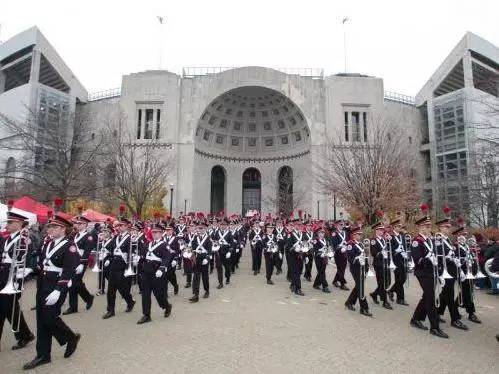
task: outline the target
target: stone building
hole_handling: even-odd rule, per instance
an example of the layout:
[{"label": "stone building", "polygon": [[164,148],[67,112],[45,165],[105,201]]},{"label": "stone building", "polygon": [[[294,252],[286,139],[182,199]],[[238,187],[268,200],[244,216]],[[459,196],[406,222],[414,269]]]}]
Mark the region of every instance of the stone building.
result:
[{"label": "stone building", "polygon": [[[123,76],[120,88],[88,95],[35,27],[0,44],[0,111],[18,115],[20,103],[28,96],[30,105],[39,105],[43,90],[67,97],[69,103],[78,110],[86,110],[95,117],[94,125],[99,126],[100,118],[110,111],[119,109],[126,119],[124,130],[131,134],[136,145],[145,147],[152,143],[164,149],[165,157],[174,156],[176,165],[166,187],[173,190],[173,213],[188,211],[242,213],[255,209],[264,212],[280,212],[282,202],[276,197],[285,177],[291,176],[293,196],[286,204],[309,213],[314,217],[333,218],[341,212],[333,196],[321,195],[311,168],[316,163],[320,163],[326,139],[340,135],[347,144],[368,143],[373,130],[372,121],[377,117],[391,118],[409,141],[408,150],[417,161],[417,173],[425,190],[426,199],[436,205],[439,198],[437,187],[439,166],[447,151],[442,151],[435,121],[437,108],[444,99],[472,89],[484,92],[481,87],[473,87],[473,79],[469,74],[497,74],[498,48],[469,32],[415,98],[386,92],[381,78],[357,74],[340,74],[325,76],[321,69],[276,69],[252,66],[233,68],[184,68],[181,75],[163,70],[139,72]],[[39,51],[39,60],[50,62],[64,84],[57,89],[32,71],[38,70],[37,59],[25,59],[32,51]],[[18,64],[24,64],[24,78],[14,85],[13,71],[18,71]],[[28,42],[24,42],[26,32],[44,42],[31,41],[32,49],[26,49]],[[449,84],[456,81],[452,74],[463,75],[462,86]],[[0,154],[2,167],[8,167],[7,155]],[[497,90],[485,93],[497,100]],[[458,108],[454,105],[454,112],[458,121]],[[453,149],[460,154],[461,146]]]}]

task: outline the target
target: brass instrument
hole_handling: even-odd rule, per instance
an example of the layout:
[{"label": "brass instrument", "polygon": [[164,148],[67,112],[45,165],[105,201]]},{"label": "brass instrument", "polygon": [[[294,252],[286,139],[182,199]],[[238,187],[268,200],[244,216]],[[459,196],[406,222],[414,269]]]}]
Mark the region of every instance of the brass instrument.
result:
[{"label": "brass instrument", "polygon": [[364,284],[366,276],[365,270],[366,264],[366,258],[363,246],[360,242],[359,245],[361,252],[359,256],[358,255],[358,259],[360,266],[360,272],[359,293],[359,300],[365,300],[365,286]]},{"label": "brass instrument", "polygon": [[[20,236],[13,249],[12,256],[10,259],[7,252],[3,252],[2,259],[4,263],[8,263],[9,259],[11,261],[7,283],[4,288],[0,290],[0,294],[8,295],[12,295],[11,329],[14,333],[18,333],[20,330],[20,322],[22,307],[22,300],[21,296],[24,289],[24,283],[26,267],[26,262],[28,250],[28,231],[26,228],[20,231]],[[16,300],[19,300],[19,309],[16,317]]]},{"label": "brass instrument", "polygon": [[371,254],[370,251],[370,240],[366,238],[366,239],[363,240],[364,249],[367,248],[369,248],[369,256],[366,256],[366,262],[368,269],[368,273],[367,271],[366,277],[374,277],[375,275],[373,271],[372,270],[371,266],[369,266],[369,258]]},{"label": "brass instrument", "polygon": [[128,266],[124,273],[124,276],[127,277],[133,276],[137,274],[137,266],[133,264],[133,256],[138,254],[138,241],[139,237],[134,234],[130,236],[130,240],[128,258]]}]

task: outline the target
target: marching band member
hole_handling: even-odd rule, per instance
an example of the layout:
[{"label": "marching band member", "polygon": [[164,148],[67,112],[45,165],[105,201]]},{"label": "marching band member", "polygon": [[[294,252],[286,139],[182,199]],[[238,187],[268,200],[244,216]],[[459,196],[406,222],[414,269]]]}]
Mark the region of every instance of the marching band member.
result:
[{"label": "marching band member", "polygon": [[276,275],[282,274],[282,268],[285,251],[285,245],[287,237],[287,233],[285,228],[283,225],[281,220],[277,220],[276,226],[274,230],[274,234],[276,238],[279,252],[278,253],[275,260],[275,265],[277,270]]},{"label": "marching band member", "polygon": [[202,277],[203,287],[205,291],[203,298],[209,298],[209,276],[208,271],[210,254],[212,254],[212,243],[206,229],[207,225],[201,224],[197,227],[197,231],[192,243],[192,247],[195,254],[195,261],[193,270],[194,276],[192,288],[193,290],[193,296],[188,300],[193,303],[200,301],[199,300],[199,288],[201,279]]},{"label": "marching band member", "polygon": [[383,235],[385,228],[380,221],[372,226],[375,234],[374,238],[372,238],[370,243],[371,255],[373,258],[373,266],[375,270],[377,284],[377,288],[370,295],[375,304],[379,304],[377,297],[380,296],[383,307],[390,310],[393,309],[387,299],[386,289],[390,282],[390,272],[387,253],[387,244]]},{"label": "marching band member", "polygon": [[69,289],[69,308],[61,314],[66,315],[72,314],[78,312],[78,297],[79,295],[86,304],[86,310],[89,310],[93,306],[94,296],[90,294],[83,280],[87,267],[89,256],[96,246],[96,241],[93,235],[88,230],[88,223],[91,221],[82,215],[79,215],[73,218],[73,226],[76,231],[76,235],[74,237],[74,243],[80,256],[80,262],[75,271],[75,274],[72,280],[72,285]]},{"label": "marching band member", "polygon": [[275,255],[278,251],[276,240],[274,236],[274,226],[268,224],[265,229],[265,233],[262,238],[262,244],[264,252],[266,275],[267,285],[273,285],[272,277],[274,265]]},{"label": "marching band member", "polygon": [[[13,259],[15,246],[22,244],[30,246],[28,238],[22,232],[23,225],[27,223],[27,218],[20,214],[9,211],[7,215],[6,229],[9,235],[6,239],[0,238],[0,247],[2,251],[0,262],[0,290],[3,290],[9,281],[10,271],[14,258]],[[0,293],[0,340],[1,338],[5,319],[7,319],[15,332],[14,334],[17,344],[12,347],[13,351],[23,348],[35,338],[28,326],[25,320],[24,315],[20,307],[19,300],[22,295],[20,291],[17,295],[12,294]],[[20,260],[22,256],[29,254],[27,253],[18,253],[16,260]]]},{"label": "marching band member", "polygon": [[221,221],[219,227],[212,233],[211,238],[213,244],[212,246],[212,250],[215,262],[217,273],[218,284],[217,289],[223,288],[223,278],[225,274],[226,284],[230,284],[231,268],[230,262],[232,253],[231,252],[232,237],[230,232],[227,228],[226,222]]},{"label": "marching band member", "polygon": [[128,219],[121,217],[115,226],[117,233],[111,243],[110,253],[106,259],[104,265],[105,268],[109,267],[108,291],[107,296],[107,312],[103,315],[103,319],[107,319],[115,316],[115,310],[116,292],[118,291],[127,304],[126,312],[128,313],[132,311],[135,304],[131,294],[132,277],[125,277],[125,271],[127,267],[127,261],[132,261],[130,254],[131,238],[129,230],[131,223]]},{"label": "marching band member", "polygon": [[99,236],[99,240],[102,242],[100,252],[96,254],[96,260],[102,273],[99,275],[98,286],[98,290],[97,295],[105,295],[105,284],[109,277],[109,267],[104,266],[106,259],[111,252],[111,243],[113,239],[111,228],[107,225],[101,225],[100,230]]},{"label": "marching band member", "polygon": [[[307,281],[311,282],[311,275],[313,264],[314,255],[312,249],[305,254],[305,266],[304,277]],[[309,222],[305,226],[305,228],[304,237],[307,241],[309,248],[313,248],[314,238],[314,233],[312,230],[312,226]]]},{"label": "marching band member", "polygon": [[144,256],[140,255],[143,255],[147,249],[147,240],[144,233],[144,225],[139,221],[135,221],[132,225],[130,230],[131,238],[132,243],[137,246],[136,247],[138,258],[136,269],[136,274],[132,278],[132,283],[138,285],[140,293],[142,290],[142,286],[143,268]]},{"label": "marching band member", "polygon": [[252,254],[252,269],[255,276],[260,273],[261,266],[262,252],[263,247],[262,242],[262,231],[264,224],[263,222],[255,222],[252,229],[249,233],[249,237],[251,250]]},{"label": "marching band member", "polygon": [[[439,297],[440,301],[439,306],[437,311],[441,317],[444,313],[447,306],[451,317],[451,326],[463,330],[468,330],[467,326],[461,322],[461,318],[454,296],[455,278],[460,275],[454,257],[454,247],[451,243],[449,236],[451,231],[452,226],[448,217],[435,222],[440,234],[440,237],[435,239],[435,246],[436,252],[442,264],[441,268],[445,269],[449,272],[450,278],[445,278],[445,283],[442,288],[442,291]],[[446,262],[444,268],[443,261]]]},{"label": "marching band member", "polygon": [[[195,261],[195,257],[191,253],[192,257],[188,257],[183,255],[182,258],[184,268],[184,272],[186,276],[186,281],[185,288],[190,288],[192,284],[192,279],[193,269]],[[184,236],[182,242],[181,246],[183,250],[191,249],[192,250],[196,248],[192,248],[195,235],[195,229],[190,225],[186,227]]]},{"label": "marching band member", "polygon": [[362,230],[360,226],[355,226],[351,228],[351,238],[347,244],[347,256],[350,267],[350,270],[355,283],[355,285],[345,303],[345,307],[351,311],[355,311],[355,305],[358,298],[360,307],[360,314],[371,317],[373,315],[369,312],[369,308],[367,300],[365,296],[365,278],[366,274],[369,269],[364,250],[364,245],[360,242]]},{"label": "marching band member", "polygon": [[68,358],[75,352],[81,335],[72,331],[63,321],[60,316],[62,307],[72,278],[79,263],[79,255],[76,247],[72,241],[66,234],[71,228],[71,223],[59,215],[55,215],[48,223],[47,228],[48,233],[53,239],[41,255],[39,263],[40,273],[39,283],[37,287],[36,298],[37,340],[36,347],[37,355],[33,360],[24,365],[23,369],[28,370],[50,362],[51,357],[52,336],[56,339],[61,346],[66,345],[64,357]]},{"label": "marching band member", "polygon": [[167,282],[171,283],[174,288],[174,294],[177,295],[179,290],[176,274],[177,264],[179,260],[180,247],[178,239],[174,232],[174,228],[168,225],[165,229],[165,232],[163,236],[163,239],[166,244],[167,248],[170,253],[172,257],[172,266],[168,268],[166,276]]},{"label": "marching band member", "polygon": [[344,276],[347,264],[347,255],[346,250],[347,242],[349,239],[349,231],[347,227],[342,220],[334,221],[331,234],[331,239],[332,245],[334,249],[334,260],[337,268],[335,276],[332,283],[334,286],[343,290],[349,290],[349,288],[345,286],[347,282]]},{"label": "marching band member", "polygon": [[325,232],[323,228],[319,228],[317,232],[317,238],[314,244],[313,249],[314,254],[317,273],[313,286],[316,289],[320,290],[322,285],[322,292],[326,293],[330,293],[326,276],[326,268],[329,260],[328,255],[328,247],[327,242],[325,236]]},{"label": "marching band member", "polygon": [[170,317],[172,306],[168,301],[166,275],[171,268],[177,265],[172,263],[176,255],[168,248],[168,244],[162,239],[162,234],[165,229],[162,225],[156,224],[151,229],[153,240],[148,244],[144,259],[142,285],[142,309],[143,315],[137,324],[143,324],[151,321],[151,293],[153,293],[159,305],[164,311],[164,317]]},{"label": "marching band member", "polygon": [[456,302],[458,306],[463,306],[468,314],[468,320],[475,323],[480,324],[481,320],[475,315],[475,306],[473,298],[474,288],[473,278],[468,280],[468,274],[473,275],[474,260],[471,256],[470,251],[466,243],[466,240],[459,240],[460,235],[466,239],[467,232],[465,226],[460,226],[451,233],[455,236],[456,256],[460,262],[461,286],[461,300],[457,299]]},{"label": "marching band member", "polygon": [[296,230],[293,231],[288,240],[289,254],[289,259],[288,266],[290,267],[291,277],[291,281],[290,288],[292,292],[300,296],[305,296],[301,289],[301,275],[304,261],[303,250],[308,244],[308,240],[304,236],[302,230],[305,229],[298,225],[297,226]]},{"label": "marching band member", "polygon": [[411,326],[424,330],[429,330],[422,322],[428,317],[430,324],[430,333],[435,336],[448,339],[448,335],[439,328],[439,318],[435,304],[435,274],[436,260],[434,256],[434,248],[433,243],[430,237],[431,233],[431,221],[427,215],[427,207],[424,203],[421,208],[425,215],[417,220],[414,224],[418,225],[419,233],[411,245],[411,255],[415,265],[414,270],[414,274],[418,280],[423,292],[422,296],[415,310],[410,322]]},{"label": "marching band member", "polygon": [[405,239],[401,234],[402,225],[400,219],[396,219],[390,222],[390,227],[389,229],[391,238],[389,245],[393,261],[396,267],[394,271],[395,280],[388,292],[391,301],[394,299],[393,294],[395,293],[397,298],[396,303],[400,305],[409,306],[405,301],[404,284],[406,280],[406,266],[407,254],[404,246],[409,243],[405,243]]}]

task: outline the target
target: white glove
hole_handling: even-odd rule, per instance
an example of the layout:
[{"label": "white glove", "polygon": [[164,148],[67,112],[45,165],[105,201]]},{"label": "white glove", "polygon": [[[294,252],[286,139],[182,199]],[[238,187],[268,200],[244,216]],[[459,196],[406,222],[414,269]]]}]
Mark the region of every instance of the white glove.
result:
[{"label": "white glove", "polygon": [[229,252],[228,252],[225,257],[227,258],[225,259],[229,259],[231,257],[231,253]]},{"label": "white glove", "polygon": [[402,253],[403,249],[402,248],[398,248],[394,251],[397,253]]},{"label": "white glove", "polygon": [[243,249],[244,248],[243,244],[240,244],[240,248]]},{"label": "white glove", "polygon": [[75,270],[76,274],[78,275],[82,273],[84,268],[83,264],[81,264],[77,266]]},{"label": "white glove", "polygon": [[45,300],[46,301],[46,305],[49,306],[56,304],[60,296],[60,291],[56,290],[54,290],[49,294]]},{"label": "white glove", "polygon": [[309,259],[307,256],[305,259],[305,263],[308,264],[309,260]]},{"label": "white glove", "polygon": [[208,264],[208,260],[206,259],[205,258],[202,262],[202,265],[207,265]]},{"label": "white glove", "polygon": [[347,250],[348,249],[344,246],[342,246],[341,249],[341,253],[345,253]]},{"label": "white glove", "polygon": [[164,273],[160,270],[157,270],[155,274],[156,278],[161,278],[163,274]]},{"label": "white glove", "polygon": [[239,248],[236,248],[236,253],[239,253]]},{"label": "white glove", "polygon": [[445,285],[445,280],[443,276],[439,276],[438,279],[439,282],[442,287]]},{"label": "white glove", "polygon": [[466,276],[464,272],[464,271],[461,270],[460,273],[460,278],[461,282],[465,281],[466,280]]},{"label": "white glove", "polygon": [[133,262],[134,266],[137,266],[138,263],[140,259],[141,258],[137,255],[133,255],[132,260],[132,264]]},{"label": "white glove", "polygon": [[176,267],[177,265],[177,261],[175,260],[173,260],[171,264],[172,268]]},{"label": "white glove", "polygon": [[388,254],[386,250],[382,250],[381,253],[382,253],[382,257],[385,259],[389,258],[388,257]]},{"label": "white glove", "polygon": [[108,261],[107,259],[104,264],[104,267],[108,267],[110,263],[109,259]]},{"label": "white glove", "polygon": [[279,259],[283,260],[282,259],[283,257],[281,252],[280,254],[279,252]]}]

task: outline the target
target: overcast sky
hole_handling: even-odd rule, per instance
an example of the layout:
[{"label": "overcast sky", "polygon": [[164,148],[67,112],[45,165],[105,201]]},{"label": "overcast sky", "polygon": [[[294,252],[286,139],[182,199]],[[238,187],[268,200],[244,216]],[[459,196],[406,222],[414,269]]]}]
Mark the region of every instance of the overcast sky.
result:
[{"label": "overcast sky", "polygon": [[[326,74],[344,71],[343,32],[342,18],[349,17],[346,27],[347,51],[347,71],[383,77],[386,89],[414,96],[467,30],[471,31],[499,46],[499,0],[461,0],[368,1],[304,0],[300,1],[254,0],[245,1],[235,0],[146,0],[134,1],[90,0],[79,1],[39,0],[0,0],[1,41],[6,39],[36,24],[89,92],[118,87],[124,74],[158,68],[162,49],[162,68],[179,73],[184,66],[233,66],[256,65],[272,67],[324,67]],[[166,17],[166,24],[161,26],[157,19],[158,15]]]}]

